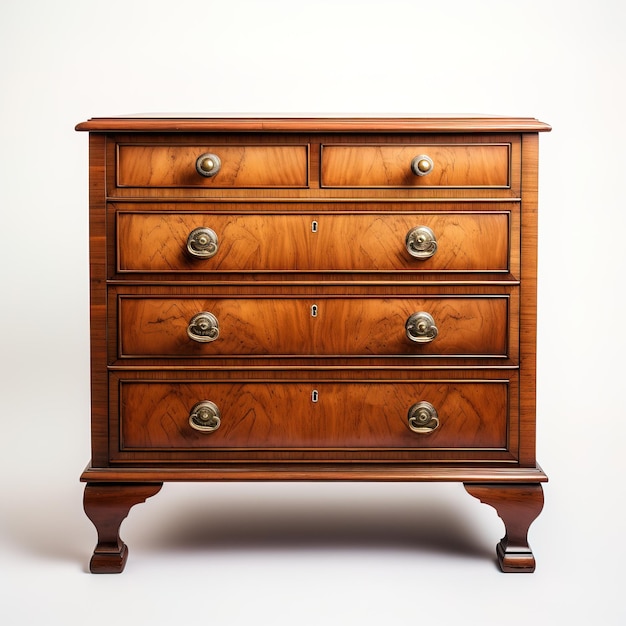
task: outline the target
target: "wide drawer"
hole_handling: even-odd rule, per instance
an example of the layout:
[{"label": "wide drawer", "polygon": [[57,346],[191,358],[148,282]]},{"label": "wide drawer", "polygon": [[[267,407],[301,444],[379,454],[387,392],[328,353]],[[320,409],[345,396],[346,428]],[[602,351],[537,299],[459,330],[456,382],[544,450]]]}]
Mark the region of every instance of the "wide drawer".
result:
[{"label": "wide drawer", "polygon": [[378,145],[323,145],[321,160],[321,181],[323,187],[352,187],[459,188],[508,188],[511,184],[510,172],[511,144],[461,144]]},{"label": "wide drawer", "polygon": [[119,144],[117,148],[117,187],[196,187],[219,188],[308,187],[308,145],[193,145]]},{"label": "wide drawer", "polygon": [[118,295],[118,357],[123,358],[160,357],[167,358],[208,358],[220,356],[363,356],[460,357],[464,356],[507,357],[509,343],[509,296],[459,297],[352,297],[318,296],[314,298],[288,297],[154,297]]},{"label": "wide drawer", "polygon": [[133,210],[117,211],[117,273],[167,272],[316,272],[345,271],[378,272],[393,271],[416,272],[506,272],[509,267],[510,212],[506,211],[456,211],[344,213],[274,214],[228,214],[191,211],[162,212]]},{"label": "wide drawer", "polygon": [[507,381],[357,382],[176,382],[122,381],[119,388],[120,451],[206,449],[313,449],[364,448],[437,449],[488,448],[506,448],[509,405]]}]

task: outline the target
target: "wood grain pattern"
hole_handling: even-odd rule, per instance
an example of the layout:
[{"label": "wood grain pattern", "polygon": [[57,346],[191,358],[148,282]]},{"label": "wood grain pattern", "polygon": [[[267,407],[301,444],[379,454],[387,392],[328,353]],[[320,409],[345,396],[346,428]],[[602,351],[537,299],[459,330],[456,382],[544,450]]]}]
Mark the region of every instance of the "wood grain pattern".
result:
[{"label": "wood grain pattern", "polygon": [[[483,144],[451,145],[434,144],[436,145],[363,146],[323,145],[321,156],[321,179],[323,187],[504,187],[510,187],[509,167],[510,157],[510,145]],[[431,172],[423,176],[416,176],[411,169],[411,163],[414,157],[422,154],[430,156],[434,164]]]},{"label": "wood grain pattern", "polygon": [[[205,470],[225,464],[241,477],[243,471],[280,470],[288,476],[288,466],[296,464],[302,467],[292,477],[305,478],[304,472],[318,466],[327,470],[354,465],[395,467],[406,466],[430,468],[434,481],[437,468],[453,465],[467,468],[520,468],[517,457],[518,441],[518,373],[515,369],[505,370],[497,368],[476,370],[466,367],[459,370],[425,368],[421,370],[410,367],[389,370],[366,367],[350,369],[322,369],[318,366],[264,370],[250,369],[251,359],[246,359],[247,369],[206,369],[190,368],[170,369],[159,367],[141,370],[129,368],[112,370],[110,387],[111,425],[110,454],[111,464],[121,471],[126,467],[158,466],[164,469],[181,468]],[[322,387],[341,390],[352,385],[368,388],[371,384],[400,389],[419,384],[436,390],[448,386],[479,386],[483,384],[503,386],[507,389],[507,411],[499,419],[506,419],[506,445],[498,448],[384,447],[359,448],[345,447],[306,448],[268,447],[249,448],[245,447],[202,447],[123,449],[120,409],[126,385],[165,385],[184,390],[189,384],[195,389],[211,390],[213,384],[233,389],[243,385],[276,385],[287,390],[300,386],[304,389],[320,391]],[[366,472],[354,473],[354,480],[366,480]],[[215,477],[228,479],[229,473],[216,471]],[[425,479],[426,475],[421,471],[415,479]],[[380,480],[380,472],[372,474]]]},{"label": "wood grain pattern", "polygon": [[520,394],[520,462],[524,464],[534,463],[536,456],[536,357],[537,295],[538,217],[538,136],[526,134],[523,138],[524,154],[522,177],[524,187],[523,191],[522,232],[520,244],[523,261],[521,272],[522,283],[520,287],[522,296],[520,314],[520,356],[524,365],[520,370],[520,377],[522,382]]},{"label": "wood grain pattern", "polygon": [[454,133],[473,132],[545,132],[551,130],[550,126],[534,118],[491,115],[446,115],[411,117],[396,115],[373,117],[348,115],[339,117],[277,116],[217,116],[210,114],[198,114],[194,115],[177,113],[168,115],[134,115],[110,117],[96,117],[77,125],[75,130],[95,132],[129,131],[134,132],[236,132],[339,132],[343,133],[364,132],[386,132],[390,133],[407,132],[450,132]]},{"label": "wood grain pattern", "polygon": [[[231,187],[247,188],[268,187],[306,187],[308,182],[308,146],[275,146],[261,145],[253,146],[211,145],[179,146],[145,145],[118,145],[117,185],[123,187]],[[215,153],[221,160],[221,169],[215,176],[206,178],[196,172],[196,159],[204,153]]]},{"label": "wood grain pattern", "polygon": [[[170,357],[209,357],[219,355],[328,355],[408,355],[417,357],[446,355],[505,356],[507,352],[508,297],[460,298],[297,298],[141,298],[120,296],[119,313],[120,358],[149,356]],[[417,344],[406,337],[405,324],[411,314],[426,310],[434,319],[439,333],[431,343]],[[220,336],[212,343],[198,343],[188,338],[187,329],[192,316],[204,311],[212,313],[219,320]],[[312,306],[317,306],[317,316],[312,316]]]},{"label": "wood grain pattern", "polygon": [[[398,133],[344,134],[300,134],[295,132],[259,134],[240,132],[215,135],[175,133],[158,134],[148,133],[132,133],[105,135],[107,164],[106,179],[107,194],[111,198],[161,201],[168,198],[176,201],[230,199],[260,200],[269,202],[281,199],[308,200],[315,198],[331,201],[337,199],[359,199],[370,202],[388,201],[393,199],[404,200],[412,198],[474,201],[478,199],[517,201],[520,195],[521,153],[521,136],[517,134],[402,134]],[[321,187],[321,145],[338,146],[351,145],[399,147],[416,145],[473,146],[490,145],[494,144],[510,146],[509,187],[392,186],[374,187]],[[293,148],[308,147],[309,163],[309,177],[306,187],[237,187],[229,186],[215,187],[213,183],[173,186],[119,186],[117,167],[120,146],[156,147],[186,150],[190,146],[205,148],[210,146],[251,147],[260,145]],[[195,161],[186,163],[195,171]]]},{"label": "wood grain pattern", "polygon": [[[215,118],[180,115],[158,118],[148,116],[93,119],[76,127],[90,132],[90,201],[92,459],[80,480],[87,481],[84,507],[99,533],[91,571],[120,572],[128,555],[118,529],[132,506],[157,492],[164,480],[371,480],[460,481],[475,496],[497,509],[507,531],[497,550],[503,571],[532,571],[535,562],[527,542],[528,529],[544,501],[539,483],[548,480],[535,459],[538,134],[551,128],[532,118],[477,116],[346,118]],[[406,231],[420,224],[435,230],[438,252],[425,262],[412,258],[405,249]],[[187,234],[202,225],[218,232],[219,250],[213,258],[199,262],[185,253]],[[433,403],[439,412],[440,427],[426,436],[408,428],[407,409],[421,399]],[[189,409],[203,399],[219,405],[222,422],[215,434],[200,433],[189,426]],[[406,339],[405,320],[418,310],[431,313],[440,332],[434,341],[420,345]],[[186,334],[190,318],[206,310],[218,317],[221,336],[212,343],[195,343]],[[207,151],[219,154],[223,167],[214,178],[201,177],[195,170],[196,158]],[[433,172],[419,178],[410,171],[413,156],[426,153],[435,161]]]},{"label": "wood grain pattern", "polygon": [[97,529],[98,535],[98,541],[90,562],[90,572],[95,573],[121,573],[124,569],[128,556],[128,550],[126,545],[121,539],[119,534],[120,526],[133,506],[142,502],[159,492],[162,486],[162,482],[155,483],[107,484],[104,485],[88,483],[85,488],[84,497],[84,510]]},{"label": "wood grain pattern", "polygon": [[107,264],[106,210],[105,175],[105,137],[98,135],[90,135],[89,140],[89,254],[90,276],[90,366],[91,388],[91,459],[95,465],[106,466],[109,462],[108,444],[109,438],[108,407],[107,338],[107,313],[108,295],[106,290]]},{"label": "wood grain pattern", "polygon": [[[121,391],[121,449],[222,448],[412,448],[502,448],[506,445],[508,388],[503,382],[463,383],[417,383],[395,384],[373,383],[155,383],[135,383],[125,382]],[[416,434],[408,428],[407,413],[412,404],[424,400],[433,404],[439,413],[440,427],[430,434]],[[199,433],[188,424],[191,407],[204,399],[216,403],[221,413],[221,426],[213,433]],[[318,392],[317,402],[312,401],[313,390]]]},{"label": "wood grain pattern", "polygon": [[535,559],[528,543],[528,531],[530,526],[540,513],[544,505],[543,490],[540,484],[516,484],[512,485],[476,484],[466,484],[465,488],[470,494],[483,502],[495,508],[499,516],[505,524],[506,534],[497,546],[497,555],[499,564],[503,572],[524,573],[532,573],[535,569]]},{"label": "wood grain pattern", "polygon": [[457,482],[461,481],[480,482],[490,481],[490,484],[541,483],[548,480],[540,466],[527,468],[516,465],[473,464],[451,465],[414,463],[366,463],[353,461],[348,463],[328,462],[323,464],[315,463],[302,463],[264,464],[244,462],[236,463],[205,462],[200,465],[157,465],[148,462],[140,466],[118,466],[111,468],[99,468],[88,465],[81,475],[81,482],[106,483],[113,481],[137,482],[137,480],[178,482],[235,481],[332,481],[355,482],[359,481],[376,482]]},{"label": "wood grain pattern", "polygon": [[[447,212],[444,206],[428,212],[377,213],[369,214],[341,213],[232,215],[203,212],[142,212],[117,211],[118,272],[178,272],[211,273],[248,271],[261,272],[394,271],[417,272],[506,272],[509,267],[510,212]],[[195,259],[187,251],[187,238],[192,230],[203,226],[213,229],[218,236],[219,248],[217,254],[209,259]],[[417,226],[426,226],[432,229],[437,239],[437,251],[431,258],[423,260],[410,256],[405,241],[407,233]]]}]

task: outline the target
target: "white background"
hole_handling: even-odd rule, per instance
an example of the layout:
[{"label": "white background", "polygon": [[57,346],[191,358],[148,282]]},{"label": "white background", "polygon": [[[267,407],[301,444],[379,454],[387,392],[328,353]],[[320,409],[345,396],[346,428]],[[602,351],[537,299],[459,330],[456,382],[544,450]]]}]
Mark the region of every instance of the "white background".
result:
[{"label": "white background", "polygon": [[[626,624],[623,590],[624,538],[622,461],[625,435],[623,356],[625,341],[622,294],[626,224],[624,182],[626,45],[624,4],[615,0],[401,1],[87,0],[2,0],[0,7],[0,295],[0,448],[0,621],[5,625],[108,624],[440,624]],[[132,553],[122,576],[91,576],[85,572],[95,541],[95,530],[82,512],[80,473],[88,460],[89,438],[87,196],[87,136],[72,129],[90,116],[154,112],[489,113],[538,117],[555,128],[540,138],[540,277],[538,351],[538,459],[550,477],[544,511],[531,528],[530,542],[539,563],[535,575],[500,575],[492,555],[503,528],[494,511],[466,494],[460,485],[283,484],[165,485],[160,494],[132,510],[121,531]]]}]

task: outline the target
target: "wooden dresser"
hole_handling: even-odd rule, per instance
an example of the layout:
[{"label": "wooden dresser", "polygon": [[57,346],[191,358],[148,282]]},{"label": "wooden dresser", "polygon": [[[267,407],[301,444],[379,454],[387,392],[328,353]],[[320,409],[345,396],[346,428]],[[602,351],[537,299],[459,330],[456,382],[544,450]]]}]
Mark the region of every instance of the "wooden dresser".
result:
[{"label": "wooden dresser", "polygon": [[528,527],[542,510],[544,474],[535,460],[535,374],[538,133],[550,127],[534,119],[502,117],[330,118],[129,117],[94,118],[76,127],[89,132],[92,403],[92,457],[81,478],[86,484],[84,506],[99,535],[90,566],[92,572],[121,572],[128,554],[118,529],[132,506],[157,493],[165,481],[460,481],[470,494],[495,508],[507,532],[496,548],[500,566],[506,572],[533,572],[535,561],[527,540]]}]

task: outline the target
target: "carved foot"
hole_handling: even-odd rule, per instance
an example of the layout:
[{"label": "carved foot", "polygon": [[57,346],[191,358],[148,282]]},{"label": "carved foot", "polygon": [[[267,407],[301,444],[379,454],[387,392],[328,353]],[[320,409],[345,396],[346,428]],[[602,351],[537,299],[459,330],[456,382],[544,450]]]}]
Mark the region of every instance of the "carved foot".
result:
[{"label": "carved foot", "polygon": [[98,535],[98,542],[90,562],[90,572],[95,573],[121,573],[125,566],[128,554],[127,545],[120,539],[119,532],[121,524],[128,514],[133,505],[143,502],[160,491],[163,483],[114,483],[87,483],[84,495],[84,508],[85,512],[96,528]]},{"label": "carved foot", "polygon": [[535,569],[535,560],[527,539],[528,530],[533,521],[537,518],[543,507],[543,491],[540,484],[464,484],[465,488],[469,494],[477,498],[484,503],[493,507],[504,522],[506,534],[497,546],[497,553],[499,564],[503,572],[521,572],[532,573]]}]

